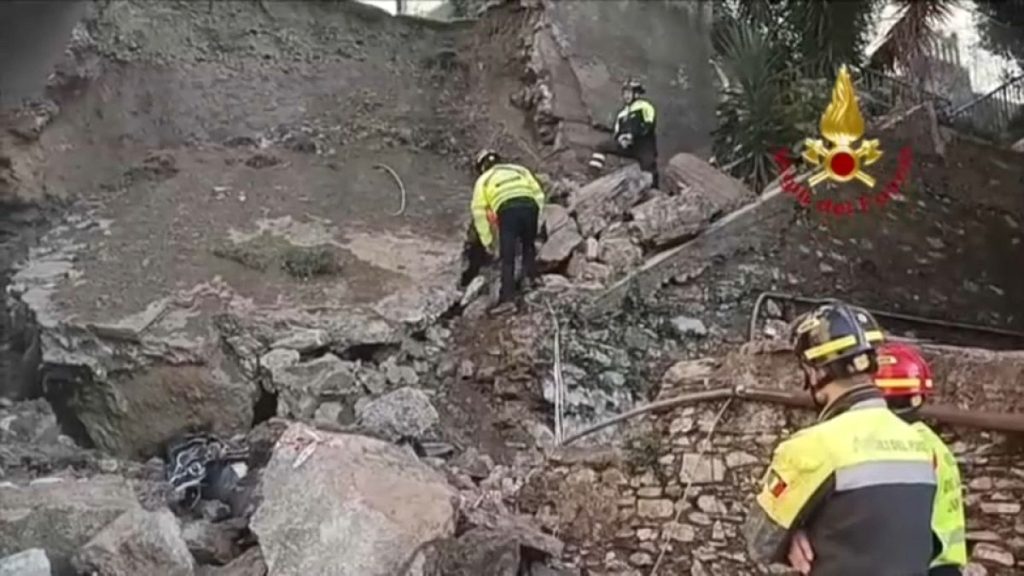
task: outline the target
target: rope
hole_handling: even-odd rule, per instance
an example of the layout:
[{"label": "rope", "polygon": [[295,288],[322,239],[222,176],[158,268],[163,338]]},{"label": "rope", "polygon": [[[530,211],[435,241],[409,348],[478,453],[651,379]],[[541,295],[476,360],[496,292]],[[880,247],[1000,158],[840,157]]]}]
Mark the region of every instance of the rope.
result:
[{"label": "rope", "polygon": [[[729,397],[722,405],[711,424],[696,458],[692,460],[692,464],[688,474],[688,480],[679,501],[685,502],[694,483],[693,472],[697,465],[704,456],[710,444],[718,424],[724,415],[726,411],[732,404],[733,398]],[[669,546],[662,533],[662,545],[658,556],[648,576],[655,576],[668,550]],[[675,515],[674,522],[678,523],[684,509],[681,505]]]},{"label": "rope", "polygon": [[402,181],[394,169],[387,165],[382,163],[373,165],[374,169],[386,171],[390,174],[397,184],[400,192],[400,206],[397,212],[390,214],[393,216],[399,216],[403,214],[406,208],[406,203],[407,197],[406,190]]}]

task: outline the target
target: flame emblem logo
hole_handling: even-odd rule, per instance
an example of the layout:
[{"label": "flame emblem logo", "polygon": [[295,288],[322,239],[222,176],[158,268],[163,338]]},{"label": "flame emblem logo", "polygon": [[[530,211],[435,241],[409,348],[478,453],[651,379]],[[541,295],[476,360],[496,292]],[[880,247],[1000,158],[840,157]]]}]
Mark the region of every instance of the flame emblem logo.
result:
[{"label": "flame emblem logo", "polygon": [[864,135],[864,121],[859,109],[857,98],[847,66],[843,65],[839,70],[830,102],[820,120],[820,133],[832,146],[827,145],[820,139],[805,139],[802,156],[806,162],[821,169],[810,177],[808,183],[813,187],[827,180],[844,183],[855,179],[872,189],[875,185],[875,179],[861,168],[874,164],[882,155],[878,140],[864,140],[856,149],[852,146]]}]

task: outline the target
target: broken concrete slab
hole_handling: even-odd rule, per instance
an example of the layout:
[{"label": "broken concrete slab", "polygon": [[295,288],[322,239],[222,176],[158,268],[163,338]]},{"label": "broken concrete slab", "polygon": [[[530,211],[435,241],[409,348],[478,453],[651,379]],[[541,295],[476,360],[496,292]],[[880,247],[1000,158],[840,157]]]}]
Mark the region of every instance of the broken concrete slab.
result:
[{"label": "broken concrete slab", "polygon": [[99,476],[84,480],[38,481],[24,487],[0,486],[0,555],[6,555],[32,548],[43,548],[57,572],[68,569],[70,558],[81,546],[126,511],[140,508],[132,487],[124,478],[113,476]]},{"label": "broken concrete slab", "polygon": [[0,576],[51,576],[51,565],[47,556],[44,550],[38,548],[34,548],[17,553],[0,559]]},{"label": "broken concrete slab", "polygon": [[618,308],[626,294],[631,293],[642,299],[649,297],[666,282],[674,277],[693,277],[694,271],[706,266],[708,261],[718,257],[727,258],[741,250],[773,244],[779,241],[787,227],[798,204],[778,190],[764,194],[757,202],[748,204],[716,221],[700,235],[690,241],[649,258],[641,267],[613,285],[587,304],[584,313],[588,315],[601,315]]},{"label": "broken concrete slab", "polygon": [[757,196],[737,180],[718,170],[703,160],[690,154],[680,153],[671,159],[666,170],[666,175],[674,194],[655,198],[631,210],[632,220],[629,225],[632,232],[642,243],[657,246],[674,243],[691,237],[703,231],[717,218],[755,200]]},{"label": "broken concrete slab", "polygon": [[107,526],[80,549],[73,559],[73,564],[81,574],[101,574],[105,576],[134,576],[144,574],[159,574],[169,576],[193,576],[195,569],[194,561],[182,536],[177,518],[166,508],[151,512],[140,509],[127,511]]},{"label": "broken concrete slab", "polygon": [[699,207],[711,218],[731,212],[756,199],[756,195],[741,182],[716,168],[697,156],[686,153],[679,153],[671,158],[665,171],[671,193],[682,196],[688,196],[695,199],[695,204]]},{"label": "broken concrete slab", "polygon": [[439,415],[425,392],[417,388],[404,387],[360,406],[357,413],[357,421],[360,426],[369,432],[392,441],[408,438],[420,439],[439,424]]},{"label": "broken concrete slab", "polygon": [[349,408],[353,408],[357,399],[362,395],[362,389],[355,378],[359,366],[355,363],[343,361],[333,354],[328,353],[307,362],[283,365],[264,356],[267,360],[275,363],[278,367],[271,370],[269,386],[271,391],[278,395],[278,415],[285,418],[308,419],[313,417],[322,397],[328,396],[334,399],[345,399]]},{"label": "broken concrete slab", "polygon": [[362,436],[324,433],[300,424],[291,424],[278,442],[262,480],[263,500],[252,519],[251,528],[258,538],[269,572],[285,576],[391,576],[410,560],[408,556],[423,543],[452,535],[455,525],[454,491],[441,475],[421,462],[407,451],[386,442]]},{"label": "broken concrete slab", "polygon": [[569,208],[575,214],[580,233],[584,236],[596,236],[611,223],[618,220],[634,206],[641,201],[643,193],[651,188],[652,180],[651,175],[644,172],[636,165],[631,165],[597,179],[582,187],[573,194]]}]

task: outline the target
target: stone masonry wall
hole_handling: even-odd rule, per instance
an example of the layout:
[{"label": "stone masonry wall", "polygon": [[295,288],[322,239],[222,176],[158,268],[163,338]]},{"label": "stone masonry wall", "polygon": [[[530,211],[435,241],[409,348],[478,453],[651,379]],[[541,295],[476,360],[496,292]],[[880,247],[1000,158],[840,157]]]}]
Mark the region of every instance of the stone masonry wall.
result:
[{"label": "stone masonry wall", "polygon": [[[625,448],[614,451],[607,449],[554,458],[547,469],[535,475],[521,492],[523,505],[570,543],[568,560],[587,567],[592,575],[648,575],[664,546],[666,552],[657,573],[734,576],[759,573],[747,557],[740,530],[774,445],[795,431],[811,423],[814,415],[807,411],[733,400],[718,422],[710,441],[704,442],[724,401],[694,405],[633,422],[625,432]],[[1024,464],[1018,439],[996,434],[935,426],[957,455],[967,494],[968,540],[972,563],[970,574],[999,576],[1016,574],[1024,568],[1024,517],[1020,514],[1024,488]],[[714,362],[685,363],[671,369],[665,383],[672,388],[672,394],[724,386],[725,373],[735,383],[743,379],[727,362],[717,371]],[[756,375],[765,388],[765,372]],[[772,573],[788,573],[777,566]]]}]

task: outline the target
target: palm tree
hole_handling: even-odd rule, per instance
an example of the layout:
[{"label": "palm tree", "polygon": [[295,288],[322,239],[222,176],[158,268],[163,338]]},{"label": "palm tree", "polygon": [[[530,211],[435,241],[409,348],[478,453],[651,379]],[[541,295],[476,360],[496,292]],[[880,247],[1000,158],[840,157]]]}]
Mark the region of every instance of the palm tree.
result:
[{"label": "palm tree", "polygon": [[882,43],[871,56],[871,65],[887,71],[901,71],[920,83],[927,72],[922,65],[929,49],[938,36],[938,29],[952,14],[959,0],[929,0],[925,1],[905,0],[891,0],[897,9],[895,22],[887,32]]}]

